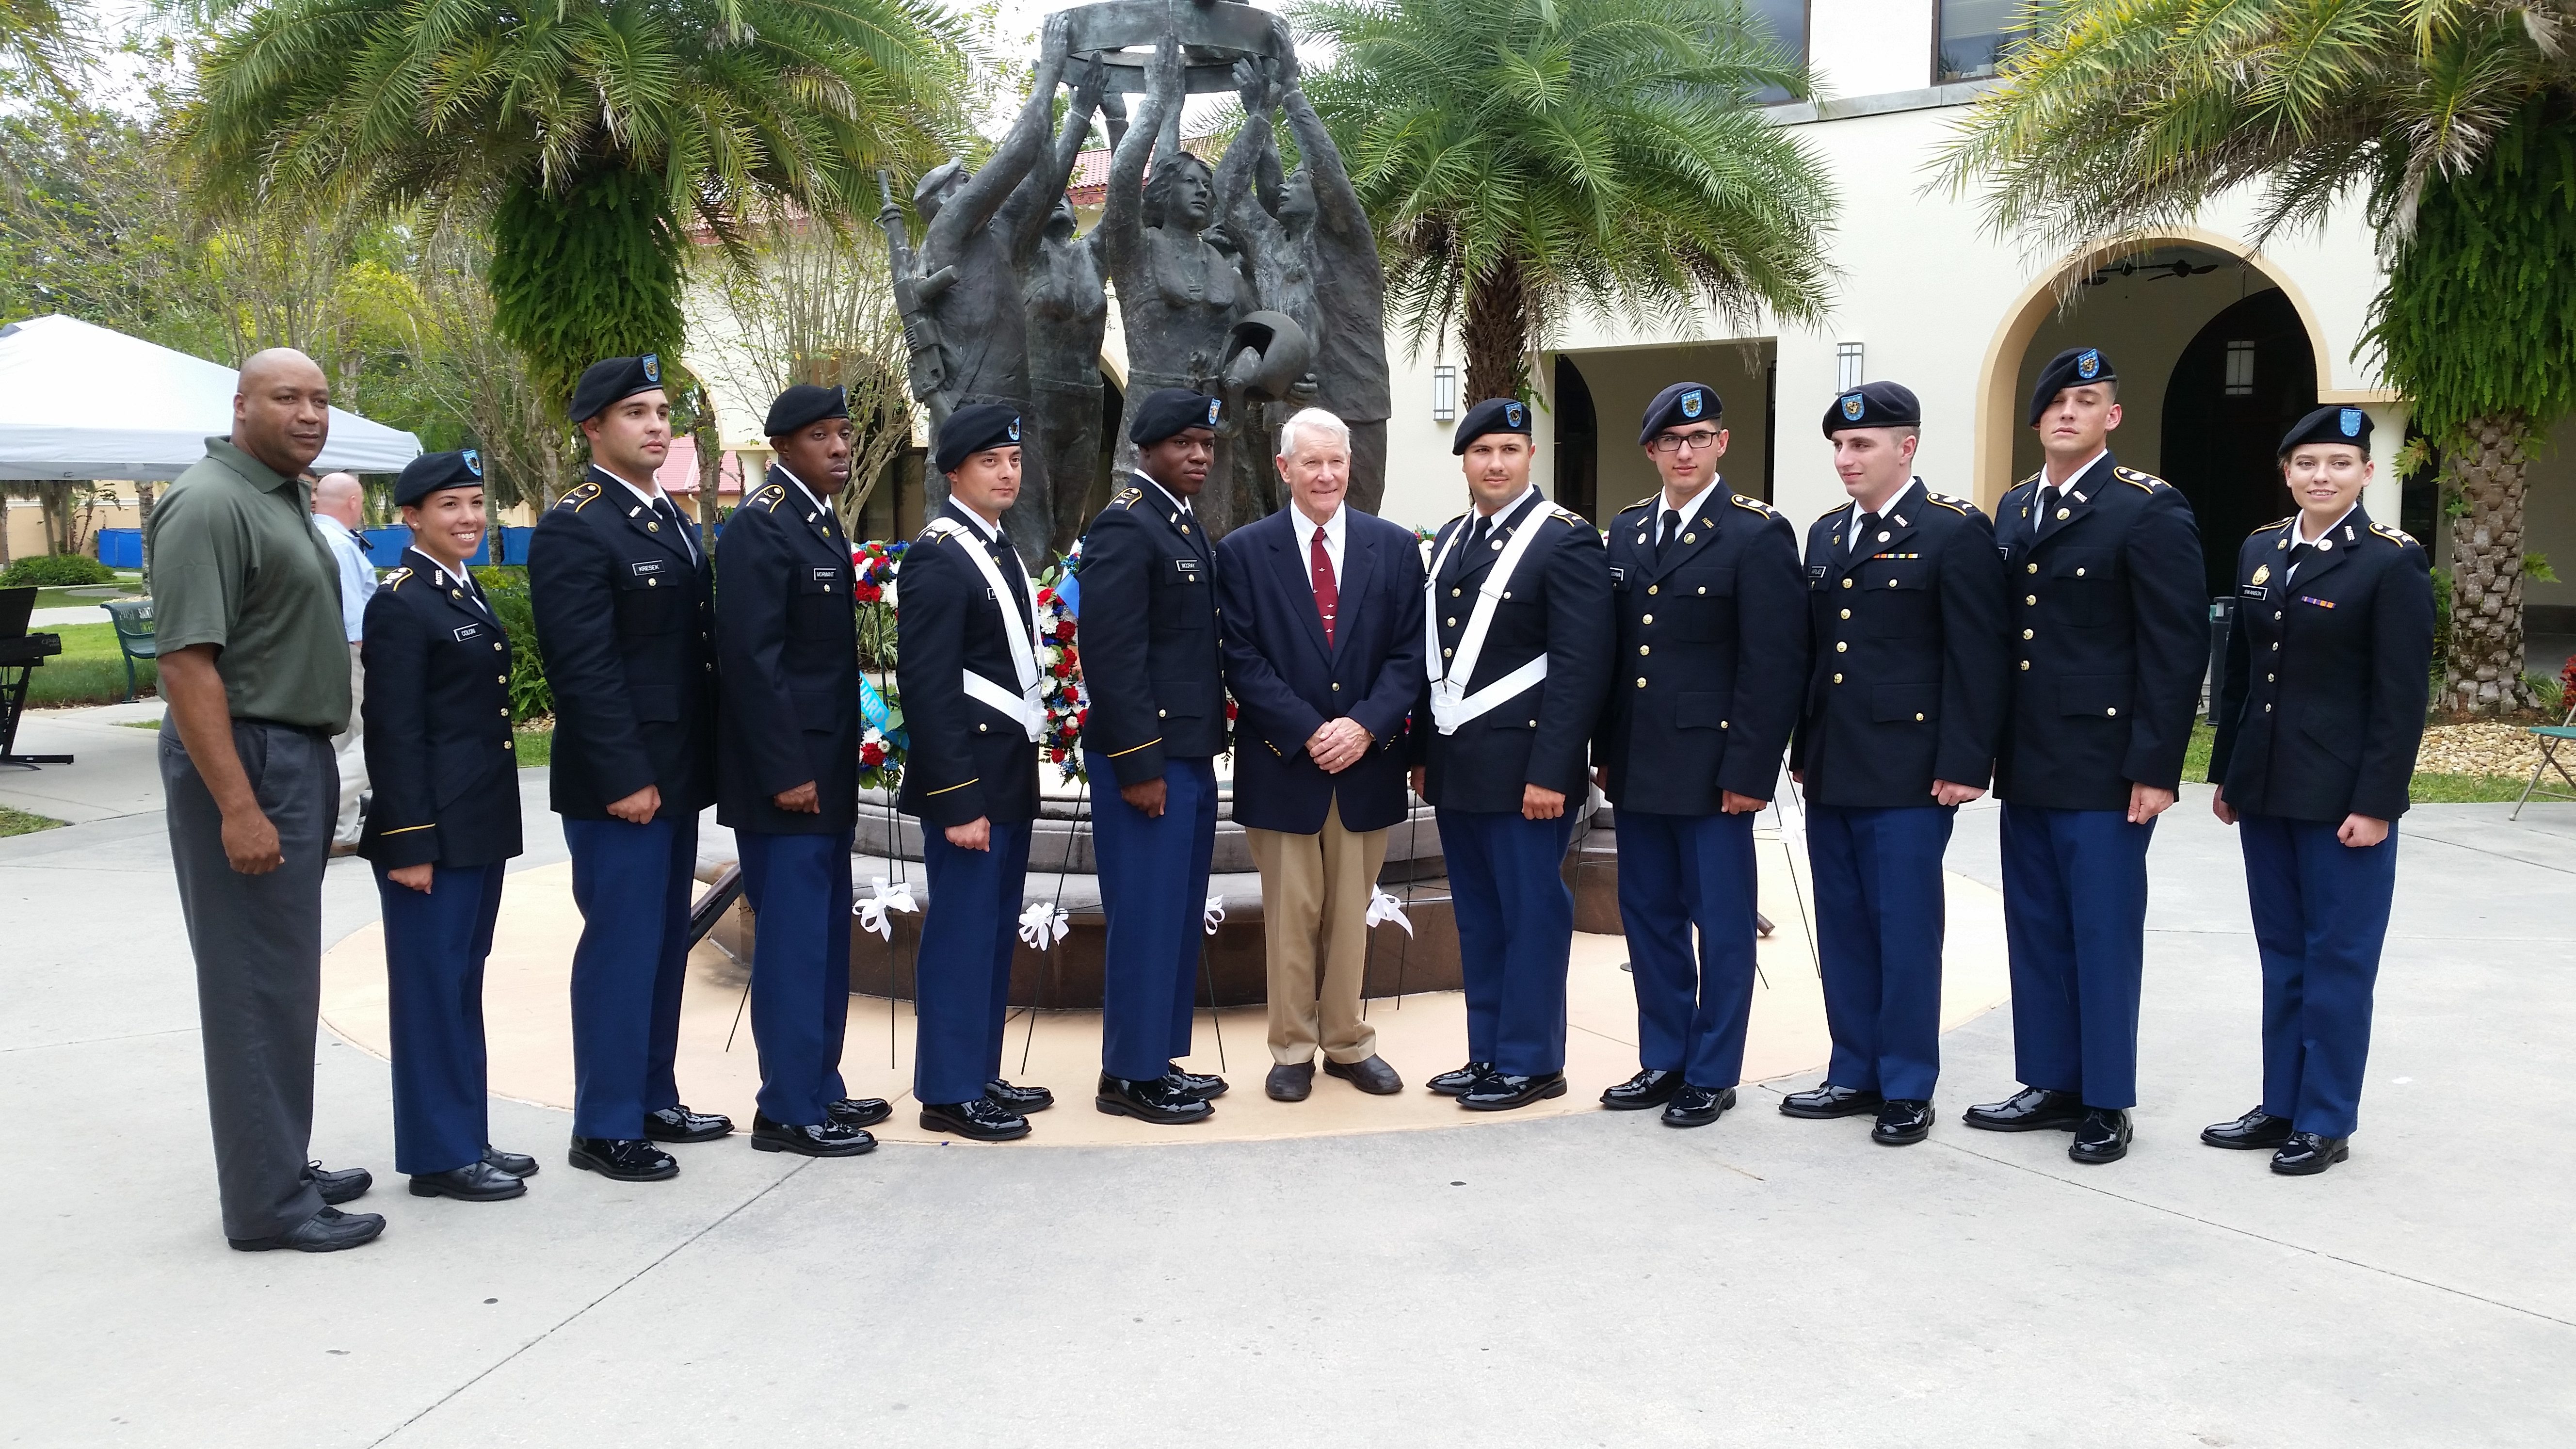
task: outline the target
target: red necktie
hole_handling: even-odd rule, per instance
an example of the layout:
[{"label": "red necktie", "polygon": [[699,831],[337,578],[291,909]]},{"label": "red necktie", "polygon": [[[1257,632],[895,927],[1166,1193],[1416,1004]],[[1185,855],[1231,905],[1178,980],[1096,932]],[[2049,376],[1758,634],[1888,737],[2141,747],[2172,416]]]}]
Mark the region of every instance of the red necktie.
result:
[{"label": "red necktie", "polygon": [[1310,550],[1311,568],[1315,598],[1328,648],[1332,647],[1338,598],[1337,586],[1326,544],[1326,530],[1320,525],[1315,528]]}]

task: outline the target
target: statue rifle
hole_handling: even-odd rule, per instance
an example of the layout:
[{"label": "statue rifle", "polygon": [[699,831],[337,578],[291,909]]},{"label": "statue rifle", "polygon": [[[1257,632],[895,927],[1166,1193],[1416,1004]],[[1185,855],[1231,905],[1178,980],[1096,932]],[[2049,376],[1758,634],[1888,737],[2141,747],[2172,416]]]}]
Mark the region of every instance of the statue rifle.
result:
[{"label": "statue rifle", "polygon": [[908,356],[908,383],[916,400],[942,414],[946,409],[947,371],[939,323],[931,307],[959,278],[954,266],[943,267],[926,277],[918,274],[918,258],[911,247],[903,212],[892,196],[889,175],[881,169],[879,177],[883,205],[877,217],[887,236],[893,295],[904,332]]}]

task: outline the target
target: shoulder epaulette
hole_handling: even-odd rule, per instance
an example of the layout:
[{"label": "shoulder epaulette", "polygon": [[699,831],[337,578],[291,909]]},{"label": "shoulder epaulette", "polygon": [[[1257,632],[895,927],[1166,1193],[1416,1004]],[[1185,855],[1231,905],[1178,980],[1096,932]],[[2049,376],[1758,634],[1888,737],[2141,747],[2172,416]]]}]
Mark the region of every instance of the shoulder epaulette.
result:
[{"label": "shoulder epaulette", "polygon": [[2401,545],[2412,545],[2420,548],[2423,544],[2400,528],[2375,522],[2370,525],[2370,531]]},{"label": "shoulder epaulette", "polygon": [[2114,477],[2144,491],[2151,492],[2171,487],[2164,479],[2123,465],[2114,467]]},{"label": "shoulder epaulette", "polygon": [[1975,516],[1977,511],[1972,502],[1931,492],[1927,490],[1924,495],[1925,501],[1933,505],[1947,509],[1962,516]]},{"label": "shoulder epaulette", "polygon": [[2269,522],[2249,531],[2249,537],[2271,532],[2283,527],[2293,521],[2298,516],[2294,514],[2287,517]]},{"label": "shoulder epaulette", "polygon": [[1141,500],[1143,496],[1141,488],[1131,485],[1120,492],[1111,501],[1110,506],[1124,509]]},{"label": "shoulder epaulette", "polygon": [[1582,515],[1560,505],[1551,504],[1550,509],[1553,516],[1565,523],[1589,528],[1593,526],[1590,520]]},{"label": "shoulder epaulette", "polygon": [[588,481],[577,486],[562,496],[558,503],[558,508],[568,508],[576,513],[601,496],[601,486],[595,481]]},{"label": "shoulder epaulette", "polygon": [[1735,506],[1768,518],[1780,517],[1777,511],[1769,505],[1741,494],[1730,494],[1731,501]]},{"label": "shoulder epaulette", "polygon": [[411,577],[413,571],[406,565],[396,569],[382,578],[377,586],[381,589],[389,591],[398,589],[400,585]]},{"label": "shoulder epaulette", "polygon": [[779,503],[786,499],[785,488],[781,485],[771,484],[759,491],[751,501],[764,507],[766,511],[774,512]]},{"label": "shoulder epaulette", "polygon": [[1847,501],[1829,509],[1825,513],[1818,515],[1814,521],[1820,523],[1849,511],[1851,504]]},{"label": "shoulder epaulette", "polygon": [[1651,493],[1620,509],[1619,513],[1623,515],[1628,512],[1643,508],[1649,508],[1660,494]]}]

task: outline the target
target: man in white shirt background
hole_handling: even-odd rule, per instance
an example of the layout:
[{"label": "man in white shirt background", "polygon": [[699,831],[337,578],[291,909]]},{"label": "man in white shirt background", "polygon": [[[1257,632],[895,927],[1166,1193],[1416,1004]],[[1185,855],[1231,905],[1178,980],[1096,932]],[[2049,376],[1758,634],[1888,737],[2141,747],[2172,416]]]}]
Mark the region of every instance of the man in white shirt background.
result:
[{"label": "man in white shirt background", "polygon": [[334,857],[355,853],[360,838],[368,780],[362,743],[363,674],[360,664],[363,616],[377,585],[377,574],[367,555],[366,541],[359,531],[363,524],[363,494],[358,478],[343,471],[320,477],[312,491],[313,525],[329,546],[339,572],[341,613],[351,661],[351,710],[345,729],[332,741],[339,765],[340,789],[337,818],[330,851]]}]

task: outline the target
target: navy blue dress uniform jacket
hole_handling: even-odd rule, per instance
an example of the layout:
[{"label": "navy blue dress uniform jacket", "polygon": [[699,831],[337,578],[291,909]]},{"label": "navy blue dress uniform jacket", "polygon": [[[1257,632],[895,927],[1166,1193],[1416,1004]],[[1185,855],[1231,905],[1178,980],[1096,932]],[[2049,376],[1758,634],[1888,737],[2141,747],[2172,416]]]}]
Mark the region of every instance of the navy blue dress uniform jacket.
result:
[{"label": "navy blue dress uniform jacket", "polygon": [[692,559],[691,545],[623,484],[593,466],[590,479],[570,491],[540,518],[529,544],[528,572],[539,641],[558,720],[550,779],[552,809],[568,818],[608,820],[607,806],[652,784],[661,790],[663,817],[693,815],[714,801],[715,684],[711,571]]},{"label": "navy blue dress uniform jacket", "polygon": [[1930,492],[1918,477],[1889,501],[1872,536],[1854,543],[1848,502],[1809,525],[1804,578],[1812,649],[1801,719],[1789,759],[1810,802],[1856,810],[1929,805],[1935,779],[1982,789],[1989,785],[2015,660],[2005,640],[2005,578],[1991,522],[1968,501]]},{"label": "navy blue dress uniform jacket", "polygon": [[2297,545],[2296,516],[2256,531],[2240,548],[2235,619],[2228,643],[2210,775],[2237,811],[2333,824],[2353,813],[2393,821],[2409,807],[2408,788],[2424,726],[2434,622],[2428,556],[2419,543],[2400,530],[2374,524],[2358,506],[2326,535],[2334,547],[2307,555],[2289,578],[2289,551]]},{"label": "navy blue dress uniform jacket", "polygon": [[1028,739],[1021,722],[964,693],[961,669],[969,669],[1016,694],[1017,680],[1008,631],[1028,629],[1014,603],[997,597],[971,553],[987,533],[963,506],[951,501],[940,512],[963,525],[969,536],[922,534],[898,562],[898,688],[908,740],[898,808],[942,829],[984,818],[1001,825],[1034,819],[1039,801],[1039,744]]},{"label": "navy blue dress uniform jacket", "polygon": [[[716,627],[719,689],[718,819],[730,827],[774,834],[833,834],[851,828],[855,817],[861,719],[851,560],[834,517],[775,467],[768,482],[743,502],[728,520],[717,551]],[[819,814],[782,810],[772,797],[811,780],[817,787]]]},{"label": "navy blue dress uniform jacket", "polygon": [[[1543,529],[1504,586],[1481,654],[1465,686],[1469,695],[1543,654],[1549,671],[1540,684],[1442,736],[1432,718],[1428,680],[1419,689],[1413,727],[1416,758],[1428,764],[1426,799],[1450,810],[1519,813],[1526,784],[1560,792],[1574,805],[1588,797],[1587,752],[1608,685],[1614,636],[1609,576],[1599,534],[1588,521],[1549,502],[1536,491],[1497,523],[1488,542],[1506,546],[1520,527]],[[1434,582],[1430,598],[1443,656],[1454,653],[1469,625],[1478,592],[1501,554],[1496,548],[1476,549],[1463,537]],[[1450,538],[1472,529],[1473,510],[1443,525],[1430,552],[1435,561]],[[1426,660],[1426,674],[1437,675],[1444,660]]]},{"label": "navy blue dress uniform jacket", "polygon": [[1617,514],[1607,536],[1609,571],[1616,624],[1614,662],[1595,747],[1596,760],[1609,771],[1608,795],[1623,807],[1675,815],[1718,814],[1724,791],[1769,800],[1793,726],[1806,662],[1806,637],[1798,616],[1803,603],[1794,532],[1785,518],[1760,501],[1729,493],[1719,480],[1704,494],[1660,556],[1654,544],[1664,506],[1660,492]]},{"label": "navy blue dress uniform jacket", "polygon": [[2064,810],[2127,810],[2132,783],[2176,789],[2209,653],[2200,548],[2194,516],[2183,494],[2159,478],[2118,465],[2107,452],[2061,493],[2062,517],[2037,518],[2043,471],[2010,490],[2000,502],[1994,526],[2006,574],[2007,643],[2014,658],[2012,699],[1997,757],[1996,794],[2009,803]]},{"label": "navy blue dress uniform jacket", "polygon": [[513,657],[511,640],[494,617],[443,575],[425,555],[407,549],[402,566],[386,576],[365,610],[363,737],[373,799],[358,851],[367,860],[394,870],[424,863],[459,868],[501,862],[522,853],[521,812],[508,685]]},{"label": "navy blue dress uniform jacket", "polygon": [[1083,730],[1084,747],[1109,759],[1120,787],[1162,778],[1166,758],[1209,758],[1225,752],[1227,727],[1220,647],[1216,551],[1204,530],[1157,486],[1139,476],[1093,519],[1083,541],[1079,575],[1080,651],[1089,709]]},{"label": "navy blue dress uniform jacket", "polygon": [[[1228,534],[1219,547],[1225,677],[1239,709],[1232,818],[1243,826],[1295,834],[1316,834],[1335,807],[1344,828],[1358,833],[1387,828],[1407,817],[1407,725],[1423,680],[1423,564],[1412,531],[1345,505],[1335,635],[1327,647],[1311,580],[1312,526],[1291,506]],[[1348,716],[1356,720],[1376,741],[1370,751],[1338,774],[1326,774],[1305,752],[1305,744],[1326,720]]]}]

